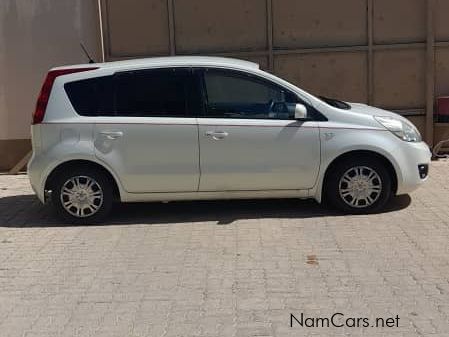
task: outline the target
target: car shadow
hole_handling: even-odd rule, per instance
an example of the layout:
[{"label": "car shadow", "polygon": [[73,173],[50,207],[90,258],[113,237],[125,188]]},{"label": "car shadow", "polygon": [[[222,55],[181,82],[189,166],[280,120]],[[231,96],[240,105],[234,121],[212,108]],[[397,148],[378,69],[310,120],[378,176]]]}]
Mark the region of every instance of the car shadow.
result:
[{"label": "car shadow", "polygon": [[[109,218],[104,223],[96,225],[107,226],[129,224],[142,224],[146,225],[161,224],[178,224],[196,222],[214,222],[218,225],[227,225],[239,220],[254,219],[267,219],[272,218],[289,219],[300,218],[298,219],[334,216],[341,216],[345,214],[328,209],[311,200],[284,199],[256,200],[196,201],[185,201],[165,203],[143,203],[121,204],[115,205]],[[49,206],[41,204],[34,195],[17,195],[0,198],[0,227],[20,228],[25,227],[43,227],[76,226],[69,224],[65,224],[60,221]],[[389,205],[382,213],[397,211],[406,208],[411,202],[410,196],[405,195],[393,198]]]}]

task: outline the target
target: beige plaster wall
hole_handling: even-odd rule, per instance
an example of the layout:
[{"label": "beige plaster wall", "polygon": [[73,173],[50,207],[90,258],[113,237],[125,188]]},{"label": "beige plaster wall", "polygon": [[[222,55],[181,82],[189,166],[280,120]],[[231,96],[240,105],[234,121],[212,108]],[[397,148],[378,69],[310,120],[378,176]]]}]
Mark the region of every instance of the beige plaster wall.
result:
[{"label": "beige plaster wall", "polygon": [[36,99],[47,70],[54,66],[68,64],[85,63],[86,59],[80,48],[79,44],[81,40],[95,57],[99,60],[101,53],[101,48],[97,4],[97,0],[0,0],[0,140],[13,139],[26,139],[30,137],[29,126]]}]

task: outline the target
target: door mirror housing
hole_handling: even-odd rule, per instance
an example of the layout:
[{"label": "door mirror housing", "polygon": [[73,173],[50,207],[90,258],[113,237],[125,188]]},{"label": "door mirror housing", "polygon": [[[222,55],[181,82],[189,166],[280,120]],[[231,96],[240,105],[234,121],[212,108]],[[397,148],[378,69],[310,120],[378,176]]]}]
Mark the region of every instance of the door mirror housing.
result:
[{"label": "door mirror housing", "polygon": [[299,103],[295,105],[294,117],[298,120],[305,119],[308,117],[307,107],[304,105]]}]

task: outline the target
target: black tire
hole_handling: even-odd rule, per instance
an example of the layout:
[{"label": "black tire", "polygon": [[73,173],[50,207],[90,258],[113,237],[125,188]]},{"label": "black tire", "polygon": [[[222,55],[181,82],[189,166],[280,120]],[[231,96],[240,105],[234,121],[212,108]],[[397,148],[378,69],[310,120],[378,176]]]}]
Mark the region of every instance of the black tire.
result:
[{"label": "black tire", "polygon": [[[349,158],[337,163],[335,166],[331,167],[329,173],[326,178],[324,194],[325,202],[334,208],[346,213],[355,214],[362,214],[379,212],[383,209],[392,196],[392,178],[384,163],[380,160],[375,158],[362,157],[360,158]],[[360,201],[360,205],[357,207],[350,204],[355,199],[348,195],[343,197],[340,191],[340,183],[343,183],[342,187],[348,187],[342,179],[345,174],[354,172],[350,170],[359,167],[369,168],[363,172],[368,174],[369,169],[377,173],[380,180],[380,192],[369,196],[376,200],[370,205]]]},{"label": "black tire", "polygon": [[[93,224],[103,221],[110,212],[113,204],[113,182],[111,182],[109,177],[98,169],[86,167],[75,167],[58,174],[51,183],[51,203],[59,217],[63,219],[65,222],[73,224]],[[101,189],[102,195],[102,199],[101,203],[96,200],[95,201],[98,207],[94,214],[89,215],[83,214],[83,217],[79,217],[72,214],[64,207],[63,200],[67,200],[67,196],[61,197],[63,187],[68,181],[75,177],[86,177],[94,180]]]}]

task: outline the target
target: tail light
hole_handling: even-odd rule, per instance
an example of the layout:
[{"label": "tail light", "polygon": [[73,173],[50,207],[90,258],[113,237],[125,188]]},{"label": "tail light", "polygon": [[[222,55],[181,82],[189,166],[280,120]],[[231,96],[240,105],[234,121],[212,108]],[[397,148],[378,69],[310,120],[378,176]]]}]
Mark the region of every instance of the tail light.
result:
[{"label": "tail light", "polygon": [[54,81],[59,76],[80,72],[88,71],[98,69],[97,67],[91,67],[87,68],[81,68],[61,69],[49,71],[45,79],[44,83],[42,87],[36,104],[36,108],[33,114],[33,118],[32,123],[33,125],[41,123],[44,118],[48,102]]}]

